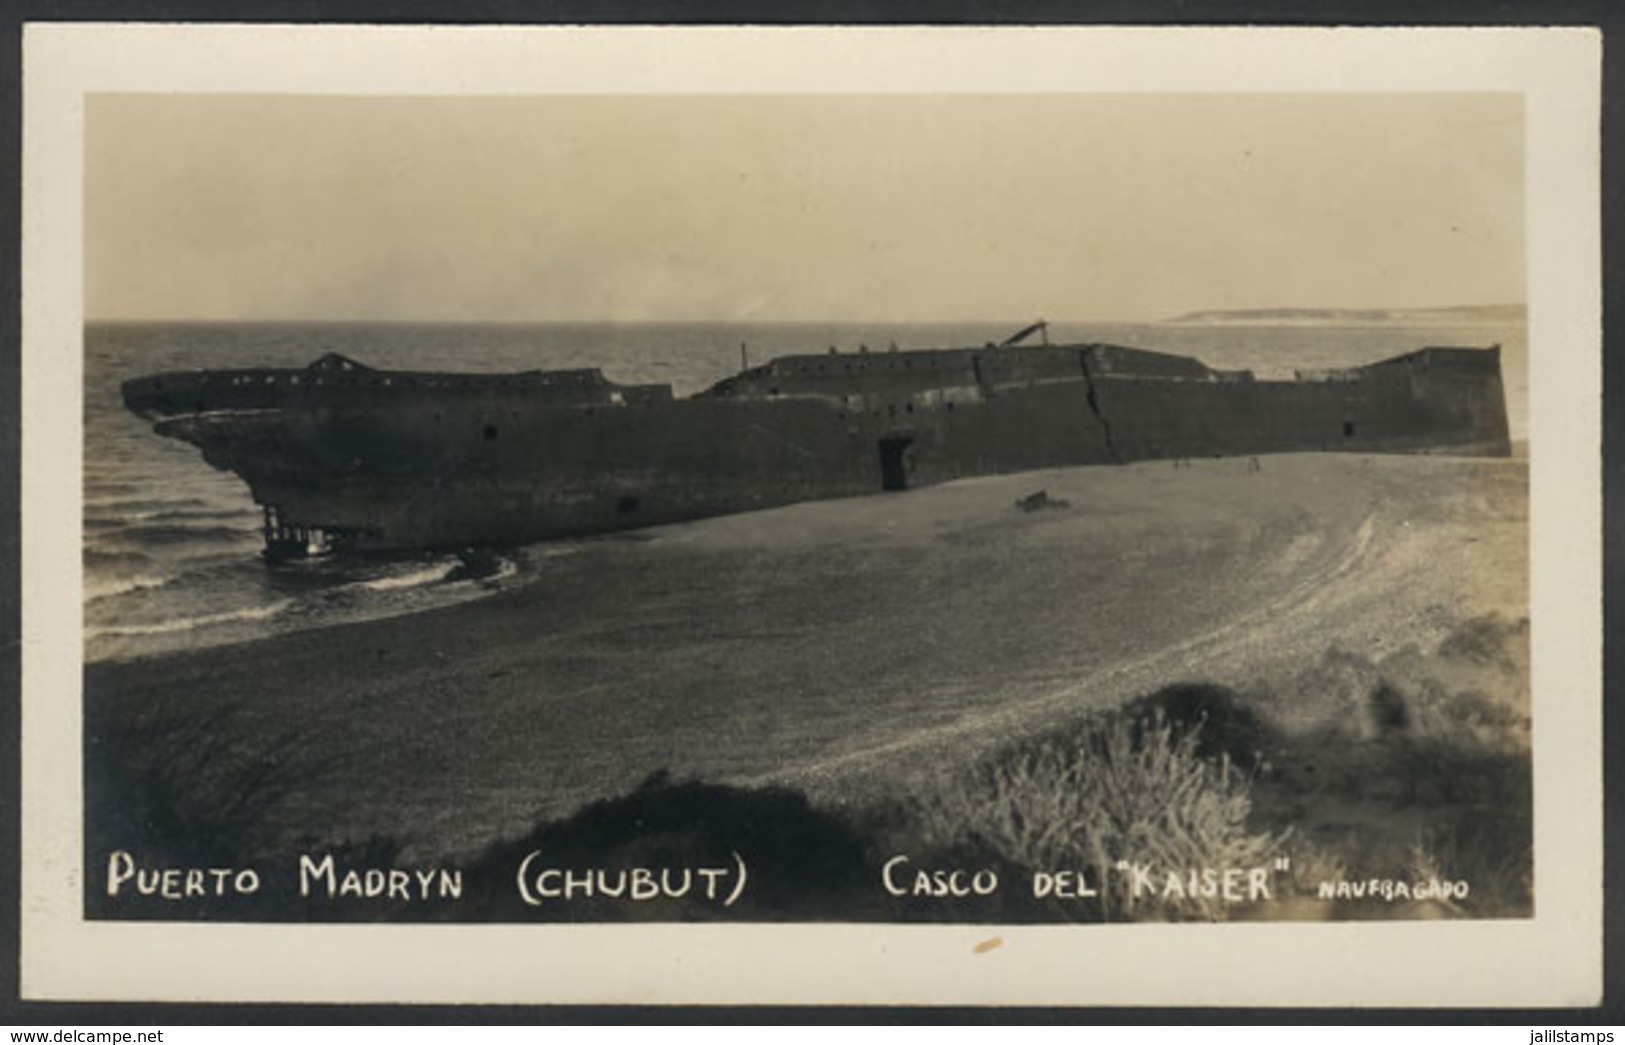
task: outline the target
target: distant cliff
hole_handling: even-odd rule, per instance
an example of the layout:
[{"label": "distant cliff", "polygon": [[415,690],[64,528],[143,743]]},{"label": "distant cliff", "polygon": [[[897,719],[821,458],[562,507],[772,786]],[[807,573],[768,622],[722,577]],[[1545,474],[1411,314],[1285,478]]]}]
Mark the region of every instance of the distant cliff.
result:
[{"label": "distant cliff", "polygon": [[1520,324],[1526,321],[1526,306],[1519,304],[1426,308],[1392,309],[1294,308],[1193,311],[1162,321],[1172,325],[1359,325],[1364,324],[1431,325]]}]

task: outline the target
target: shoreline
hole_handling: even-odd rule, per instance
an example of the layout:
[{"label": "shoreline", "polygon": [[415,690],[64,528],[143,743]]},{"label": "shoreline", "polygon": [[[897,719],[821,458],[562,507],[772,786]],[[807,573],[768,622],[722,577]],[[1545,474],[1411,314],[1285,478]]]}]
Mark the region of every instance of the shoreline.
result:
[{"label": "shoreline", "polygon": [[[141,712],[176,729],[206,722],[209,742],[246,760],[276,754],[280,788],[261,814],[266,845],[355,844],[390,836],[415,860],[453,859],[630,788],[656,772],[722,783],[795,785],[815,800],[842,806],[916,786],[933,769],[1082,709],[1117,706],[1173,681],[1244,683],[1310,663],[1333,644],[1369,656],[1435,641],[1463,620],[1492,613],[1527,617],[1527,469],[1521,460],[1285,455],[1265,458],[1256,473],[1243,458],[1062,470],[975,479],[897,494],[816,503],[665,527],[540,561],[529,584],[460,605],[221,647],[86,665],[87,774],[109,757],[96,732],[105,715]],[[1067,508],[1018,513],[1013,501],[1042,488]],[[142,742],[163,744],[158,726]]]}]

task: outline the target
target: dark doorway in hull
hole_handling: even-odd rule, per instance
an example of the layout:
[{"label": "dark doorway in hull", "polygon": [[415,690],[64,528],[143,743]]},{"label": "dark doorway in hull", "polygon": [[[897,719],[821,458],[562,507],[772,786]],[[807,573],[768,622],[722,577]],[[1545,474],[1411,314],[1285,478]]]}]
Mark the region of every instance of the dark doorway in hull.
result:
[{"label": "dark doorway in hull", "polygon": [[878,449],[880,464],[882,489],[887,491],[904,490],[908,488],[908,466],[907,451],[914,439],[908,437],[889,437],[879,440]]}]

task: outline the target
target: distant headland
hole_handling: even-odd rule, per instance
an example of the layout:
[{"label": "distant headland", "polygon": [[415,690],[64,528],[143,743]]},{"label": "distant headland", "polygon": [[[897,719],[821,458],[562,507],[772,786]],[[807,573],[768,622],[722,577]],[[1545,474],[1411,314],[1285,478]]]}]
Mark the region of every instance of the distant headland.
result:
[{"label": "distant headland", "polygon": [[1369,324],[1422,325],[1466,325],[1524,323],[1527,317],[1527,307],[1521,303],[1427,308],[1284,308],[1194,311],[1160,321],[1169,325],[1243,324],[1252,325],[1346,325]]}]

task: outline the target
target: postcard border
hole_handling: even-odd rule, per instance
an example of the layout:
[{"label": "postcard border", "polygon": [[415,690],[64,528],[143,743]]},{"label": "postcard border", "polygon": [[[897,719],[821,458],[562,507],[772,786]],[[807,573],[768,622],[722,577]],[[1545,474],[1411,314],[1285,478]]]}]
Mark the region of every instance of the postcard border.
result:
[{"label": "postcard border", "polygon": [[[1531,208],[1553,192],[1578,213],[1530,215],[1529,257],[1532,274],[1565,273],[1557,288],[1531,279],[1531,344],[1572,339],[1589,353],[1584,363],[1531,375],[1531,439],[1542,447],[1531,477],[1534,580],[1532,604],[1572,607],[1560,629],[1534,613],[1537,762],[1537,918],[1525,923],[1352,926],[1093,926],[1071,957],[1099,961],[1100,979],[1055,983],[1052,970],[1029,960],[1077,929],[1000,927],[999,973],[972,951],[986,927],[796,926],[797,948],[776,946],[777,927],[365,927],[367,940],[412,955],[410,935],[441,944],[449,933],[517,949],[522,959],[475,971],[484,989],[448,992],[444,970],[426,982],[410,969],[385,978],[380,969],[339,997],[322,994],[320,981],[366,965],[339,953],[356,927],[131,926],[83,924],[61,890],[76,881],[76,834],[42,822],[30,797],[77,798],[78,758],[76,679],[59,689],[78,664],[59,636],[80,634],[77,602],[53,597],[52,590],[78,591],[77,544],[63,556],[61,530],[78,535],[77,468],[60,468],[61,455],[79,455],[78,170],[62,179],[62,157],[76,156],[74,110],[81,91],[114,89],[206,90],[188,79],[202,52],[241,32],[260,59],[329,30],[193,30],[176,27],[32,26],[27,30],[22,399],[23,519],[23,757],[22,994],[31,998],[319,1001],[841,1003],[1482,1005],[1589,1004],[1600,990],[1600,910],[1601,752],[1563,752],[1551,738],[1599,737],[1601,649],[1598,406],[1600,267],[1594,247],[1598,238],[1596,145],[1598,37],[1584,30],[1505,30],[1481,49],[1483,31],[1335,31],[1369,62],[1439,40],[1472,59],[1466,66],[1410,71],[1405,89],[1521,89],[1529,97],[1531,159],[1563,159],[1557,170],[1530,169]],[[1246,986],[1169,974],[1174,989],[1113,978],[1143,948],[1158,952],[1176,935],[1186,958],[1258,976],[1235,952],[1328,954],[1372,947],[1433,962],[1514,951],[1493,975],[1406,982],[1362,963],[1326,962],[1309,991],[1251,995]],[[1129,48],[1202,50],[1209,33],[1234,45],[1237,31],[1003,31],[975,45],[1029,46],[1017,66],[1038,65],[1079,32]],[[586,982],[549,956],[592,949],[610,966],[636,970],[636,956],[652,939],[660,958],[640,987]],[[300,952],[304,983],[257,981],[242,967],[224,971],[209,959],[227,937],[245,953],[277,960]],[[637,58],[659,29],[619,33],[544,31],[546,45],[614,42]],[[896,991],[872,975],[880,958],[898,960],[930,977]],[[928,49],[968,47],[978,30],[911,32]],[[1021,74],[1016,87],[953,81],[964,89],[1062,90],[1046,75]],[[867,60],[897,70],[896,35],[881,31]],[[802,993],[767,993],[749,977],[765,964],[776,982],[796,982]],[[423,46],[417,37],[465,30],[389,31],[402,52]],[[740,31],[699,31],[705,46],[737,47]],[[89,952],[111,959],[84,979],[67,972]],[[780,84],[778,63],[748,64],[747,74]],[[729,90],[706,58],[699,88]],[[737,956],[759,947],[776,959],[752,969]],[[1556,932],[1573,964],[1553,963],[1548,932]],[[1571,681],[1568,664],[1597,664],[1597,677]],[[541,998],[530,992],[544,971],[559,990]],[[927,60],[907,83],[911,91],[931,84]],[[1561,982],[1521,994],[1536,971]],[[1262,35],[1296,34],[1295,50],[1323,31],[1287,30]],[[156,79],[135,64],[168,56]],[[277,89],[268,77],[249,77],[249,90]],[[673,89],[644,74],[634,89]],[[181,965],[165,968],[150,959],[155,948]],[[49,706],[52,699],[73,707],[72,722]],[[820,954],[844,954],[836,976]],[[1343,51],[1337,81],[1347,83],[1350,63]],[[592,76],[572,89],[607,89]],[[1305,67],[1305,84],[1328,72]],[[1254,61],[1243,84],[1269,64]]]}]

